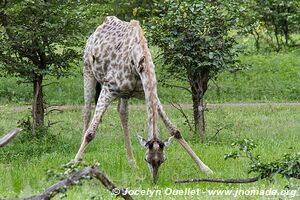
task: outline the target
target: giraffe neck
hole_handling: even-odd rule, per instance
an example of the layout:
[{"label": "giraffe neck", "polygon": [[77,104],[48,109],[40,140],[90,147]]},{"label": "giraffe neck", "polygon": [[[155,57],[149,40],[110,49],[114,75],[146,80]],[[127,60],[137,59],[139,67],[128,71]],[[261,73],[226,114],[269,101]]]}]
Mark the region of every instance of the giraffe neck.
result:
[{"label": "giraffe neck", "polygon": [[157,141],[159,138],[157,124],[158,115],[158,111],[157,102],[158,104],[157,95],[157,90],[156,85],[157,83],[155,74],[154,69],[154,65],[152,61],[151,57],[144,34],[140,26],[138,21],[133,20],[132,19],[131,24],[136,27],[138,32],[137,37],[139,37],[142,50],[142,52],[145,64],[143,71],[145,72],[145,75],[141,77],[145,82],[146,88],[144,88],[146,103],[147,101],[148,119],[148,140],[153,140]]}]

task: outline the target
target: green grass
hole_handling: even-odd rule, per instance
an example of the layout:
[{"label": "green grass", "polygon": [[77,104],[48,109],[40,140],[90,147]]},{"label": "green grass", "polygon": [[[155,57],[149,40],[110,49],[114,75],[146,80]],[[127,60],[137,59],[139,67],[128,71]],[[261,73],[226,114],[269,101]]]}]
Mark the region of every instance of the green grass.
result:
[{"label": "green grass", "polygon": [[[263,161],[270,161],[278,159],[287,152],[299,152],[300,130],[300,107],[263,106],[255,108],[251,107],[219,108],[210,109],[207,113],[207,124],[208,140],[201,144],[184,124],[184,120],[178,111],[170,109],[165,110],[169,116],[180,129],[184,137],[204,162],[214,170],[212,177],[225,178],[241,178],[256,176],[247,174],[248,164],[245,159],[229,160],[224,161],[224,155],[234,150],[230,144],[237,139],[253,138],[259,147],[253,153],[261,155]],[[271,188],[281,190],[288,184],[287,180],[279,176],[275,177],[276,181],[272,184],[265,180],[249,184],[241,185],[205,183],[174,184],[174,180],[182,178],[188,178],[207,177],[201,173],[176,141],[166,150],[167,162],[163,165],[158,183],[153,186],[148,168],[144,160],[145,150],[137,143],[136,134],[147,135],[146,110],[130,110],[129,117],[129,123],[134,153],[139,168],[128,167],[123,135],[116,107],[112,106],[104,116],[103,123],[99,126],[96,138],[88,147],[84,158],[89,164],[100,163],[100,168],[119,186],[127,187],[131,189],[153,189],[165,191],[166,188],[177,189],[184,189],[188,188],[204,190],[223,189],[233,190],[252,189],[267,190]],[[28,138],[25,133],[21,134],[8,145],[0,150],[0,196],[13,197],[17,196],[23,197],[39,193],[52,184],[57,180],[46,181],[46,170],[51,169],[58,169],[73,158],[79,146],[82,131],[81,110],[52,114],[47,116],[47,120],[53,121],[62,121],[49,129],[50,136],[41,137],[40,139]],[[80,186],[75,186],[68,190],[66,199],[89,199],[93,196],[97,196],[103,199],[115,199],[98,181],[92,180]],[[4,133],[16,127],[18,120],[22,120],[28,111],[15,112],[13,106],[1,106],[0,121],[0,133]],[[232,196],[210,196],[202,193],[200,197],[195,195],[193,199],[232,199]],[[162,196],[154,196],[154,199],[191,199],[192,197],[173,195],[166,195]],[[272,196],[239,196],[238,199],[252,199],[273,198]],[[167,133],[161,122],[159,126],[162,140],[167,137]],[[137,196],[137,199],[149,199],[149,196]],[[292,185],[299,185],[299,181],[291,180]],[[215,136],[218,129],[227,126]],[[191,110],[185,111],[191,116]],[[289,150],[290,146],[296,149]]]},{"label": "green grass", "polygon": [[248,67],[244,70],[240,71],[235,74],[231,74],[227,72],[221,73],[216,82],[219,88],[211,82],[210,90],[208,90],[207,99],[209,101],[213,101],[217,100],[221,102],[250,101],[276,102],[291,101],[299,101],[300,97],[300,60],[299,53],[293,52],[295,53],[276,53],[252,55],[242,55],[239,57],[243,65]]},{"label": "green grass", "polygon": [[[240,55],[239,58],[241,61],[242,66],[246,66],[246,69],[232,74],[228,72],[224,72],[219,75],[216,81],[209,81],[209,88],[205,97],[207,102],[213,103],[216,102],[238,102],[242,101],[253,102],[272,102],[299,101],[300,97],[300,51],[288,52],[261,54]],[[56,104],[78,105],[83,103],[83,82],[81,72],[81,65],[75,69],[75,76],[64,78],[57,80],[50,77],[46,77],[45,84],[53,82],[57,82],[56,84],[52,84],[44,88],[45,99],[47,103],[51,105]],[[1,77],[0,80],[0,104],[30,104],[32,100],[32,86],[27,84],[19,84],[18,79],[10,77],[6,78]],[[162,102],[169,102],[171,101],[185,103],[191,103],[191,97],[189,93],[184,90],[176,88],[168,88],[158,85],[158,92]],[[158,80],[160,77],[161,66],[159,61],[157,61],[156,69]],[[157,54],[156,49],[153,49],[153,55]],[[184,83],[178,83],[181,85],[187,85]],[[131,101],[135,103],[139,101]]]}]

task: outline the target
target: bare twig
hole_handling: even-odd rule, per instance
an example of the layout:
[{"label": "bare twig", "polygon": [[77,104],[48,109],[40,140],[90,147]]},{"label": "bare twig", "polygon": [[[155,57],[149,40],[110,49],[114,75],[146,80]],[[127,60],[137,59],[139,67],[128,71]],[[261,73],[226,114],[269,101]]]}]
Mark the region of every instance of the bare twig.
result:
[{"label": "bare twig", "polygon": [[11,131],[1,138],[0,139],[0,147],[3,147],[8,144],[11,140],[17,136],[17,134],[23,129],[17,128]]},{"label": "bare twig", "polygon": [[54,107],[61,107],[65,105],[63,104],[53,104],[48,106],[47,107],[47,108]]},{"label": "bare twig", "polygon": [[52,122],[48,121],[48,126],[49,128],[54,125],[58,123],[60,123],[64,121],[60,121]]},{"label": "bare twig", "polygon": [[59,82],[52,82],[42,85],[44,87],[54,84],[59,84]]},{"label": "bare twig", "polygon": [[172,102],[169,103],[175,108],[180,111],[180,112],[183,116],[185,119],[185,120],[189,127],[190,131],[194,131],[194,129],[193,129],[191,124],[188,118],[188,117],[183,110],[182,106],[178,103],[176,103],[176,105]]},{"label": "bare twig", "polygon": [[183,89],[187,91],[191,94],[192,94],[192,91],[188,88],[183,86],[171,84],[164,82],[162,82],[162,84],[163,86],[172,87]]},{"label": "bare twig", "polygon": [[190,179],[180,180],[176,180],[175,183],[183,183],[200,182],[208,182],[225,183],[250,183],[255,182],[259,180],[260,180],[260,176],[257,176],[257,177],[242,179],[220,179],[204,178]]},{"label": "bare twig", "polygon": [[229,124],[226,125],[222,127],[217,129],[215,135],[211,138],[214,138],[218,135],[220,131],[229,127],[231,125]]},{"label": "bare twig", "polygon": [[[84,168],[84,169],[77,172],[65,179],[53,185],[40,194],[35,196],[24,198],[23,197],[22,200],[49,200],[59,193],[62,188],[66,188],[70,186],[75,185],[78,181],[84,177],[88,176],[93,177],[97,179],[110,191],[126,200],[132,200],[133,198],[127,193],[125,189],[122,189],[117,187],[108,179],[104,173],[104,172],[99,171],[97,165],[92,165],[94,166]],[[2,200],[12,200],[12,199],[4,198],[0,198]],[[21,199],[22,198],[17,199],[13,199],[15,200],[21,200]]]},{"label": "bare twig", "polygon": [[45,116],[52,112],[56,111],[60,113],[65,112],[62,110],[57,108],[53,108],[51,109],[45,113]]},{"label": "bare twig", "polygon": [[17,84],[32,84],[32,81],[23,81],[19,80],[18,79]]},{"label": "bare twig", "polygon": [[211,79],[211,80],[217,88],[217,91],[220,91],[221,89],[221,88],[214,79]]}]

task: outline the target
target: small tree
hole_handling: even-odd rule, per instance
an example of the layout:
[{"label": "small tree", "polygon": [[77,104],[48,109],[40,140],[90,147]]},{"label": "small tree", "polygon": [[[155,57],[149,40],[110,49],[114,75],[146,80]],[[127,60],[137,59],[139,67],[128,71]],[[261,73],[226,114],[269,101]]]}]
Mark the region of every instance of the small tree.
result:
[{"label": "small tree", "polygon": [[172,0],[167,2],[165,13],[159,17],[153,18],[151,26],[151,36],[153,43],[157,45],[161,48],[164,59],[164,68],[171,76],[170,77],[188,81],[192,95],[194,120],[195,124],[195,130],[200,133],[201,138],[204,139],[205,135],[205,125],[204,114],[205,108],[203,99],[208,87],[208,81],[212,78],[216,76],[219,72],[228,68],[234,63],[235,57],[235,53],[231,50],[233,49],[234,39],[228,35],[233,20],[225,10],[225,7],[215,1],[200,1],[196,3],[187,1],[180,1]]},{"label": "small tree", "polygon": [[140,22],[142,22],[147,19],[157,15],[162,11],[161,7],[162,8],[164,0],[130,0],[132,1],[124,0],[110,0],[109,3],[106,3],[107,7],[106,12],[110,14],[108,15],[113,15],[118,17],[120,19],[127,21],[134,19],[140,20]]},{"label": "small tree", "polygon": [[[231,0],[225,0],[227,1],[231,1],[232,7],[235,7],[240,10],[240,12],[236,12],[237,16],[240,20],[239,19],[239,24],[244,34],[250,34],[254,37],[257,50],[259,50],[260,46],[260,40],[264,38],[265,35],[267,35],[268,41],[269,46],[279,51],[284,46],[291,46],[290,35],[293,33],[299,33],[299,29],[300,11],[299,13],[300,1],[298,0],[251,0],[239,2],[234,2]],[[273,36],[275,39],[275,43],[273,43]]]},{"label": "small tree", "polygon": [[[299,10],[300,4],[299,0],[256,0],[258,11],[258,15],[260,19],[268,30],[273,32],[275,37],[278,51],[282,48],[282,45],[289,46],[289,41],[290,33],[299,31],[299,26],[300,14]],[[281,41],[283,36],[285,42]]]},{"label": "small tree", "polygon": [[9,74],[19,77],[33,84],[33,101],[32,106],[33,128],[44,127],[44,108],[43,81],[46,75],[58,77],[69,74],[71,65],[76,63],[81,56],[81,52],[78,47],[82,48],[84,40],[80,33],[86,33],[87,21],[84,7],[76,1],[68,0],[63,1],[53,0],[6,0],[1,2],[0,13],[0,68]]}]

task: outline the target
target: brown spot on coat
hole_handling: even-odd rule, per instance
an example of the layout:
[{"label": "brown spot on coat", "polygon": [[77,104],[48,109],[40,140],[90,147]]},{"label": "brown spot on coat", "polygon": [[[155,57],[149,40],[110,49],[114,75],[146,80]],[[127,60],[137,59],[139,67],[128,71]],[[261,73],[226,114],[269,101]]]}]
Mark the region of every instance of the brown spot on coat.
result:
[{"label": "brown spot on coat", "polygon": [[111,55],[111,60],[115,60],[117,55],[115,54],[117,53],[112,52]]},{"label": "brown spot on coat", "polygon": [[110,60],[109,59],[105,59],[104,62],[103,68],[105,72],[106,70],[107,72],[107,69],[110,63]]}]

